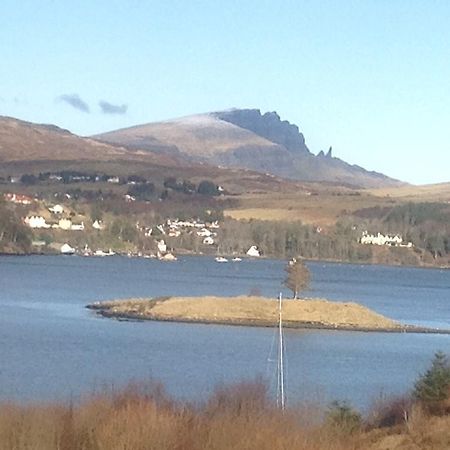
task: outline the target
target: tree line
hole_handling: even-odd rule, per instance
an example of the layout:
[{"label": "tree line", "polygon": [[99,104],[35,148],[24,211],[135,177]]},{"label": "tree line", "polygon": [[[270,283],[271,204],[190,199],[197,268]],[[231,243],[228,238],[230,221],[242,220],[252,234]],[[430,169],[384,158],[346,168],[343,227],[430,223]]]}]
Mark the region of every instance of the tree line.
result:
[{"label": "tree line", "polygon": [[0,251],[9,253],[14,252],[28,252],[31,245],[31,237],[32,235],[29,229],[24,225],[22,223],[19,217],[1,200],[0,203]]}]

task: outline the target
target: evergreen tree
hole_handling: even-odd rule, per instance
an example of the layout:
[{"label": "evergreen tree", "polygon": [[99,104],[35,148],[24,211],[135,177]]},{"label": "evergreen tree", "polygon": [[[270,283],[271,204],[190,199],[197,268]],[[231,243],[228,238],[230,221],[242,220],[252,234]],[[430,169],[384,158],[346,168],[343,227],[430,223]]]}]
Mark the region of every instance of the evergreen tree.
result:
[{"label": "evergreen tree", "polygon": [[449,398],[450,392],[450,364],[445,354],[441,352],[437,352],[435,355],[430,368],[423,374],[419,378],[415,384],[413,395],[415,399],[425,403],[431,404],[443,401]]}]

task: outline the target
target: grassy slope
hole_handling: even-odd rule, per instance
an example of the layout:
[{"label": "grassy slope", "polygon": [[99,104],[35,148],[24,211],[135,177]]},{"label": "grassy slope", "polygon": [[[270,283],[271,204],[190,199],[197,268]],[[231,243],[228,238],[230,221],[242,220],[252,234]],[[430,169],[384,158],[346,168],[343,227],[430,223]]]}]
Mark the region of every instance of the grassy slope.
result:
[{"label": "grassy slope", "polygon": [[412,185],[393,188],[385,188],[375,189],[368,191],[373,195],[379,197],[388,197],[405,200],[406,201],[450,201],[450,183],[437,183],[439,184],[421,185],[416,186]]},{"label": "grassy slope", "polygon": [[355,191],[350,189],[316,184],[309,184],[295,190],[280,192],[271,192],[249,193],[241,195],[239,207],[224,211],[227,216],[237,219],[247,219],[295,221],[323,226],[329,226],[335,224],[337,219],[359,209],[377,206],[393,206],[401,201],[388,198],[375,196],[364,190]]},{"label": "grassy slope", "polygon": [[105,160],[131,156],[131,152],[119,147],[115,147],[77,136],[67,131],[52,127],[24,122],[12,118],[0,117],[0,158],[1,162],[31,160],[45,160],[49,159],[56,160]]},{"label": "grassy slope", "polygon": [[295,221],[323,226],[329,226],[335,224],[337,219],[346,216],[359,209],[378,207],[391,207],[408,202],[450,202],[450,183],[418,186],[405,186],[393,188],[359,190],[349,189],[344,187],[317,183],[299,183],[289,189],[243,193],[240,197],[239,207],[225,211],[227,216],[237,219],[247,219]]}]

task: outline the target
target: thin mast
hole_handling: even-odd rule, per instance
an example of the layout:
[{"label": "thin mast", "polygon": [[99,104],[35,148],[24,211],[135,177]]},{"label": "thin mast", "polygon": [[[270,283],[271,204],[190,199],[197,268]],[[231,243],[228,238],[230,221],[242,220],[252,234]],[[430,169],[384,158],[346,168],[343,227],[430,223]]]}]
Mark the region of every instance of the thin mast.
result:
[{"label": "thin mast", "polygon": [[286,398],[285,400],[284,371],[284,344],[283,340],[282,317],[282,295],[280,292],[279,297],[279,319],[278,323],[279,333],[278,359],[277,372],[277,406],[283,411],[285,408]]}]

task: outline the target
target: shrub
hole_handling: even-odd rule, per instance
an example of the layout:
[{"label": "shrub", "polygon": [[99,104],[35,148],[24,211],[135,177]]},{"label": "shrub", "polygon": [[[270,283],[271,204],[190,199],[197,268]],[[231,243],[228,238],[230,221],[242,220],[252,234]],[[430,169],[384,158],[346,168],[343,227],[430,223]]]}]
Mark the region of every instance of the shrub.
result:
[{"label": "shrub", "polygon": [[21,183],[27,185],[34,185],[38,182],[38,178],[35,175],[31,174],[23,174],[20,179]]},{"label": "shrub", "polygon": [[219,192],[217,186],[212,182],[208,180],[205,180],[201,181],[198,187],[198,193],[204,195],[210,196],[214,196],[219,195]]},{"label": "shrub", "polygon": [[444,402],[445,400],[449,399],[450,389],[450,364],[446,356],[443,352],[437,352],[435,355],[430,368],[423,374],[419,378],[415,384],[413,392],[413,398],[421,402],[431,412],[440,412],[445,407]]},{"label": "shrub", "polygon": [[132,185],[128,190],[127,194],[135,197],[139,200],[143,200],[144,201],[153,199],[153,198],[155,194],[155,186],[153,183],[147,182],[149,183]]},{"label": "shrub", "polygon": [[354,409],[345,401],[333,401],[330,406],[326,414],[326,422],[334,428],[338,429],[343,432],[351,434],[361,429],[362,422],[362,418],[360,414]]},{"label": "shrub", "polygon": [[390,427],[405,423],[411,415],[412,407],[412,399],[408,396],[398,396],[378,401],[373,408],[368,418],[367,422],[368,428],[377,428]]}]

